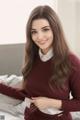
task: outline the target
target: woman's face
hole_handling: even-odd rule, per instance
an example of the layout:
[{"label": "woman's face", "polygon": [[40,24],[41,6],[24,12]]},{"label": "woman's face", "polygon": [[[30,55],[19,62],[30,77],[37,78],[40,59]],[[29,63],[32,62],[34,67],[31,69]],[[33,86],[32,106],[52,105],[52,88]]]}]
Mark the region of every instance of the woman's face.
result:
[{"label": "woman's face", "polygon": [[35,19],[37,20],[33,20],[32,25],[31,31],[31,35],[32,39],[36,45],[40,48],[43,53],[46,54],[51,47],[52,47],[53,39],[53,33],[49,23],[48,20],[44,19]]}]

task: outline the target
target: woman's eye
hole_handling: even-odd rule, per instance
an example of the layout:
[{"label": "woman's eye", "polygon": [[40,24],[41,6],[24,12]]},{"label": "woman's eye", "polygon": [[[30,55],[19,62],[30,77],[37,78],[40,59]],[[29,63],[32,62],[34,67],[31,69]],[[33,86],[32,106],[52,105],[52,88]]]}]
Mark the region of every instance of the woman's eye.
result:
[{"label": "woman's eye", "polygon": [[34,31],[31,31],[31,34],[36,34],[38,32]]},{"label": "woman's eye", "polygon": [[45,30],[45,32],[50,30],[46,28],[47,29],[43,29],[44,32]]}]

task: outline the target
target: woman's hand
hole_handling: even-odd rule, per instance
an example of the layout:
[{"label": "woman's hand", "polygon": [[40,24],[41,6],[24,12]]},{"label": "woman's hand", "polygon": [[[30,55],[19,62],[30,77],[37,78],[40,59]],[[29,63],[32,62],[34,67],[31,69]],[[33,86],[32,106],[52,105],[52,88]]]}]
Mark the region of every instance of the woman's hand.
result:
[{"label": "woman's hand", "polygon": [[41,109],[45,109],[50,107],[53,108],[51,107],[58,109],[60,109],[62,104],[62,101],[60,100],[55,99],[51,98],[43,97],[32,97],[32,98],[31,102],[35,104],[34,105],[40,109],[41,111]]}]

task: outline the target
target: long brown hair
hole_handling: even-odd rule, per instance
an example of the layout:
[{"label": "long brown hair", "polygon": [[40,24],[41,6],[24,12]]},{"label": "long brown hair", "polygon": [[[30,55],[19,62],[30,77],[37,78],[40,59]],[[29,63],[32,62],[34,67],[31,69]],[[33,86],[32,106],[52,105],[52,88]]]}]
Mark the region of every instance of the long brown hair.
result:
[{"label": "long brown hair", "polygon": [[24,85],[26,82],[27,77],[30,72],[35,59],[38,53],[38,49],[39,49],[36,45],[32,40],[31,35],[31,29],[33,20],[37,19],[41,19],[42,18],[48,20],[49,23],[53,32],[54,38],[53,47],[53,51],[54,55],[52,61],[53,74],[50,80],[50,84],[53,84],[51,83],[58,85],[58,86],[62,85],[68,76],[70,72],[70,63],[68,55],[69,57],[69,49],[66,43],[66,42],[63,30],[61,24],[61,23],[57,15],[54,10],[50,7],[46,5],[44,6],[39,6],[37,7],[32,11],[27,23],[26,28],[26,37],[27,41],[25,47],[25,62],[24,67],[22,71],[23,76],[24,80]]}]

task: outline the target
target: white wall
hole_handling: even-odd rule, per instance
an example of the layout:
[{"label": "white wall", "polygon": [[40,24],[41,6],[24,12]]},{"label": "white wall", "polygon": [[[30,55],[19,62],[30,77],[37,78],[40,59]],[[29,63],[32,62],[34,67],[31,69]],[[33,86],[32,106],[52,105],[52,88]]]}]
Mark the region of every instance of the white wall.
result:
[{"label": "white wall", "polygon": [[62,23],[65,33],[67,40],[68,43],[72,51],[76,53],[76,54],[80,56],[80,34],[79,36],[80,32],[80,11],[79,13],[80,9],[80,0],[58,0],[58,11],[60,18],[62,22]]},{"label": "white wall", "polygon": [[28,17],[31,11],[35,6],[40,5],[47,4],[53,7],[54,7],[55,11],[57,8],[57,0],[0,0],[0,44],[5,44],[20,43],[24,43],[26,41],[25,28]]},{"label": "white wall", "polygon": [[76,3],[76,50],[79,55],[80,55],[80,0],[78,0]]}]

